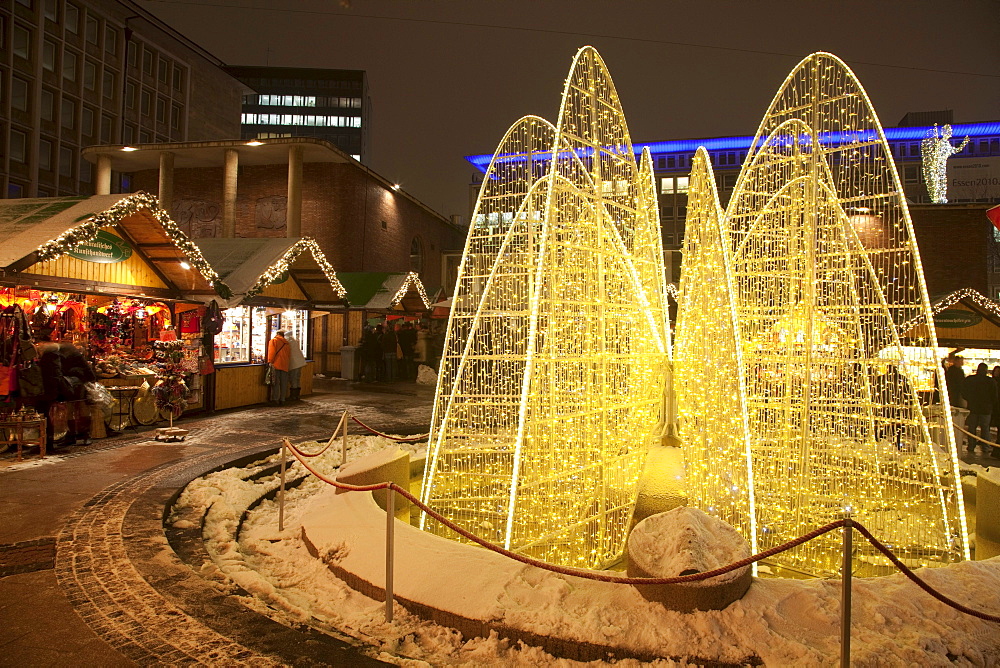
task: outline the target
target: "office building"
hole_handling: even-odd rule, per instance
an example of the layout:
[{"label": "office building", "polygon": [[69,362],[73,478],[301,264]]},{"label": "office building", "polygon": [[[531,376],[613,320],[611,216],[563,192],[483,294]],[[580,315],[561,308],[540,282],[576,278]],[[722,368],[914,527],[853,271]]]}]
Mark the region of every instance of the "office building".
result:
[{"label": "office building", "polygon": [[312,137],[325,140],[360,162],[367,162],[370,146],[369,124],[371,115],[366,73],[358,70],[270,67],[231,66],[227,71],[257,92],[243,96],[242,115],[242,137],[246,139],[260,139],[294,137]]},{"label": "office building", "polygon": [[202,140],[239,137],[239,104],[245,87],[221,69],[223,63],[130,0],[13,0],[0,6],[0,182],[2,197],[38,197],[94,193],[92,166],[79,158],[82,147],[95,144]]}]

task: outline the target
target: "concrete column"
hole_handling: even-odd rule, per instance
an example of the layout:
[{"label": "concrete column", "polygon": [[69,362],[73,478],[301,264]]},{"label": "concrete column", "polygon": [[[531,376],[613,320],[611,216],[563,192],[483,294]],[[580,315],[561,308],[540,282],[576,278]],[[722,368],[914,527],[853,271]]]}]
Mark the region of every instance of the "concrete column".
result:
[{"label": "concrete column", "polygon": [[222,238],[236,238],[236,207],[238,184],[238,176],[239,154],[236,149],[230,148],[225,150],[223,198]]},{"label": "concrete column", "polygon": [[159,153],[159,174],[158,197],[161,209],[165,211],[169,214],[172,209],[172,201],[174,185],[174,153],[168,151],[164,151]]},{"label": "concrete column", "polygon": [[287,202],[286,207],[286,238],[296,238],[301,236],[301,205],[302,195],[301,191],[302,173],[302,161],[303,149],[301,145],[293,145],[289,147],[288,168]]},{"label": "concrete column", "polygon": [[97,156],[95,183],[95,195],[104,195],[111,194],[111,165],[112,161],[110,155],[102,153]]}]

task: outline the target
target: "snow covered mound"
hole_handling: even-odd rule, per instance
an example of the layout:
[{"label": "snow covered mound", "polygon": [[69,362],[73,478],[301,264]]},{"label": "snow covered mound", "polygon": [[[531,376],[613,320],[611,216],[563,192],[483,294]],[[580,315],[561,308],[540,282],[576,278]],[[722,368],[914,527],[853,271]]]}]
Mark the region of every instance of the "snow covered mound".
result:
[{"label": "snow covered mound", "polygon": [[[667,512],[651,516],[636,525],[628,539],[629,575],[635,577],[672,577],[710,571],[749,557],[751,553],[749,544],[732,526],[695,508],[679,507]],[[752,581],[751,567],[747,565],[731,572],[701,581],[668,585],[641,585],[636,587],[647,600],[660,602],[672,609],[684,612],[722,609],[745,594]]]},{"label": "snow covered mound", "polygon": [[417,384],[436,385],[438,376],[434,369],[426,365],[419,365],[417,375],[416,382]]}]

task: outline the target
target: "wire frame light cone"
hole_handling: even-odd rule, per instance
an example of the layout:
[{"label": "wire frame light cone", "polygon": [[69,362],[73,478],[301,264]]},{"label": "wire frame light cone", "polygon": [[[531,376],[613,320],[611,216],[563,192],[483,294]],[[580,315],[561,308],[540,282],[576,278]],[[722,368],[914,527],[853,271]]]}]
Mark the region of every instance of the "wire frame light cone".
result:
[{"label": "wire frame light cone", "polygon": [[[430,506],[479,536],[525,554],[560,564],[595,568],[616,559],[622,551],[646,448],[661,420],[664,367],[670,344],[666,323],[662,254],[649,155],[637,166],[615,89],[597,52],[588,46],[578,52],[565,88],[557,127],[530,115],[516,122],[501,143],[485,177],[459,273],[437,390],[422,497]],[[457,537],[430,517],[422,517],[422,527],[442,535]]]},{"label": "wire frame light cone", "polygon": [[[801,62],[783,83],[760,127],[727,210],[721,232],[729,251],[714,258],[715,237],[705,233],[714,192],[709,179],[693,179],[690,198],[709,203],[689,209],[689,220],[701,233],[691,240],[681,271],[730,291],[739,343],[735,352],[725,345],[704,349],[704,381],[678,385],[678,402],[691,497],[701,506],[736,523],[763,550],[851,513],[913,564],[945,563],[968,556],[955,444],[946,408],[921,405],[911,379],[914,369],[905,363],[899,337],[915,320],[927,322],[927,351],[937,346],[928,298],[907,207],[882,129],[862,87],[844,63],[830,54],[816,53]],[[695,376],[686,366],[709,331],[730,332],[729,316],[723,309],[714,317],[689,311],[704,307],[704,289],[687,280],[682,287],[680,323],[700,321],[698,327],[679,326],[676,356],[680,381]],[[726,388],[742,397],[732,408],[745,410],[747,431],[744,437],[735,418],[719,447],[709,450],[700,430],[707,408],[695,400],[700,390]],[[838,572],[836,537],[812,541],[774,558],[778,564],[816,576]],[[940,367],[930,351],[925,362],[948,402]],[[863,547],[856,559],[869,564],[886,563]],[[743,480],[733,462],[747,460],[751,461]]]}]

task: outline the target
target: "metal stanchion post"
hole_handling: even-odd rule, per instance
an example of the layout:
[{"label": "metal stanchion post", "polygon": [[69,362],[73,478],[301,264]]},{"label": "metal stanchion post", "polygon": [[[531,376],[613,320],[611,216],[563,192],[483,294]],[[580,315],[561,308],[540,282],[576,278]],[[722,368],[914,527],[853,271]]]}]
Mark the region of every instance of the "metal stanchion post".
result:
[{"label": "metal stanchion post", "polygon": [[393,572],[394,550],[394,504],[395,494],[390,483],[386,488],[386,516],[387,520],[386,529],[386,565],[385,588],[386,599],[385,618],[387,622],[392,622],[393,618]]},{"label": "metal stanchion post", "polygon": [[291,444],[287,439],[283,439],[281,448],[280,465],[279,511],[278,516],[279,532],[284,530],[284,516],[285,486],[287,447]]},{"label": "metal stanchion post", "polygon": [[347,450],[348,446],[347,442],[349,413],[345,411],[342,422],[343,427],[342,438],[342,451],[341,466],[344,466],[347,462]]},{"label": "metal stanchion post", "polygon": [[850,647],[851,637],[851,611],[852,557],[853,521],[848,513],[843,529],[843,554],[842,577],[841,626],[841,656],[840,667],[849,668],[851,651]]}]

